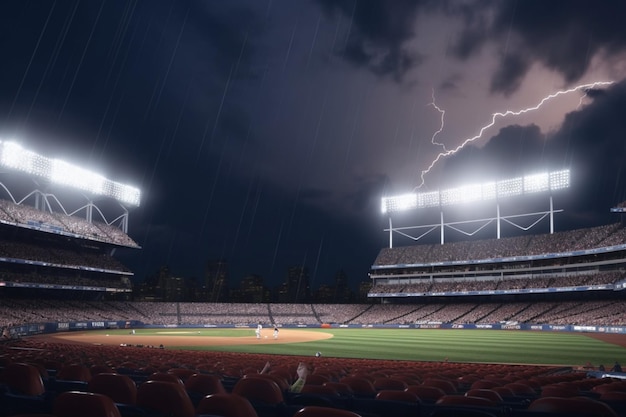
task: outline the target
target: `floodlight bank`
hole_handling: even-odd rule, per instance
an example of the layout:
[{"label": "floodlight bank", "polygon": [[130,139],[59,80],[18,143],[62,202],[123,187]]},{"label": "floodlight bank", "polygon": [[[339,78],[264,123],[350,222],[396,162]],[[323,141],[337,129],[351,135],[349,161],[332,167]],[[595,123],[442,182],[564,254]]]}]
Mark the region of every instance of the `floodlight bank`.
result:
[{"label": "floodlight bank", "polygon": [[570,187],[570,171],[566,170],[556,171],[536,174],[493,182],[474,184],[443,190],[423,193],[408,193],[396,196],[383,197],[381,201],[381,209],[383,214],[407,210],[451,205],[481,201],[497,200],[508,197],[552,191]]},{"label": "floodlight bank", "polygon": [[79,189],[95,195],[106,196],[135,207],[140,205],[140,189],[110,180],[101,175],[57,159],[48,158],[26,149],[13,141],[0,141],[0,166],[44,178],[54,183]]}]

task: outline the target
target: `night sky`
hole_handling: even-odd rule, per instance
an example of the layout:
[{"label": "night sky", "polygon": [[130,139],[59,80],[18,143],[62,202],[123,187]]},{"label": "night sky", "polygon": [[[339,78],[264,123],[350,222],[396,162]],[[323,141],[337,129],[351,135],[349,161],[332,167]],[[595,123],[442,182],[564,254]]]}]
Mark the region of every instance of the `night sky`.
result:
[{"label": "night sky", "polygon": [[[387,220],[380,212],[380,197],[415,190],[426,191],[547,170],[572,169],[572,187],[556,203],[566,211],[557,217],[557,229],[597,225],[618,220],[607,209],[625,199],[626,89],[626,1],[531,0],[517,1],[301,0],[174,0],[44,1],[7,0],[0,2],[0,138],[15,140],[28,149],[98,171],[111,179],[138,186],[143,192],[142,206],[131,211],[129,234],[143,249],[119,253],[119,258],[134,271],[139,280],[166,264],[176,276],[200,277],[207,260],[227,259],[234,283],[247,274],[259,274],[272,286],[284,280],[288,266],[307,265],[313,287],[330,282],[339,270],[345,270],[353,286],[364,279],[380,248],[388,244]],[[493,119],[493,113],[534,107],[551,93],[601,81],[613,83],[579,90],[547,100],[539,110]],[[437,155],[472,139],[462,150],[442,157],[425,173]]]}]

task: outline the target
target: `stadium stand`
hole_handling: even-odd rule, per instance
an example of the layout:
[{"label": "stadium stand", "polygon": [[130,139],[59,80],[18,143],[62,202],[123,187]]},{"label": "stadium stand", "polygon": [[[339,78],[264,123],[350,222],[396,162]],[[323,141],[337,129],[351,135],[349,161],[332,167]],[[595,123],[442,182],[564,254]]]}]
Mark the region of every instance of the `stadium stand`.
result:
[{"label": "stadium stand", "polygon": [[[94,322],[136,322],[152,325],[248,325],[261,322],[288,325],[452,325],[507,323],[538,325],[626,326],[626,302],[623,298],[626,229],[620,223],[557,233],[382,249],[374,262],[369,302],[356,304],[216,303],[130,301],[132,272],[112,256],[112,248],[139,248],[127,234],[113,226],[0,200],[0,326],[3,340],[0,344],[0,417],[31,413],[73,417],[84,406],[105,410],[107,416],[136,417],[172,415],[186,417],[215,412],[226,417],[225,407],[249,416],[282,417],[329,414],[335,409],[340,416],[383,417],[390,414],[401,416],[471,415],[525,417],[562,417],[582,410],[589,415],[626,415],[626,387],[612,378],[587,378],[587,373],[564,371],[562,367],[503,364],[389,361],[323,357],[313,363],[310,358],[277,355],[274,359],[282,367],[269,374],[255,375],[267,361],[266,355],[164,350],[150,347],[69,345],[16,336],[8,330],[20,325],[41,327],[45,323]],[[311,365],[310,376],[301,393],[288,392],[299,363],[303,361]],[[582,398],[579,408],[562,408],[563,401],[548,398]]]}]

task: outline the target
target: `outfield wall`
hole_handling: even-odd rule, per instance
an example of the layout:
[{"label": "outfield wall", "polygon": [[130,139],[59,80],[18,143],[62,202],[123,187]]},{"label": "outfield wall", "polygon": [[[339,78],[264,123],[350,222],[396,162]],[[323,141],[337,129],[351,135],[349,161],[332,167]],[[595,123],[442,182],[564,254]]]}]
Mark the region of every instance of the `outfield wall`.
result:
[{"label": "outfield wall", "polygon": [[[279,325],[280,328],[360,328],[413,329],[480,329],[534,331],[559,332],[587,332],[621,334],[626,334],[626,326],[601,326],[530,324],[506,323],[484,324],[458,324],[430,322],[428,323],[400,324],[389,325],[381,324],[301,324]],[[4,329],[3,335],[5,339],[60,332],[110,329],[153,328],[243,328],[256,329],[258,323],[252,323],[248,325],[218,324],[210,324],[196,325],[192,324],[170,325],[160,325],[148,324],[135,320],[128,321],[92,321],[70,322],[56,322],[25,324]]]}]

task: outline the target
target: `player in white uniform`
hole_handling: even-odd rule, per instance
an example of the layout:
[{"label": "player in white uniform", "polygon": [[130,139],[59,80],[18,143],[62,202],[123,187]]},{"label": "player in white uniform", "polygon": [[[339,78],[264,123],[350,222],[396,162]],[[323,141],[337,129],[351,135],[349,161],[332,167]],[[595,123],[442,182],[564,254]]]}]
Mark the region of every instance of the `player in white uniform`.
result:
[{"label": "player in white uniform", "polygon": [[261,338],[261,334],[262,326],[260,322],[257,326],[256,331],[255,329],[256,338],[259,339]]},{"label": "player in white uniform", "polygon": [[274,339],[277,339],[278,338],[279,330],[277,326],[275,324],[274,326],[273,335]]}]

